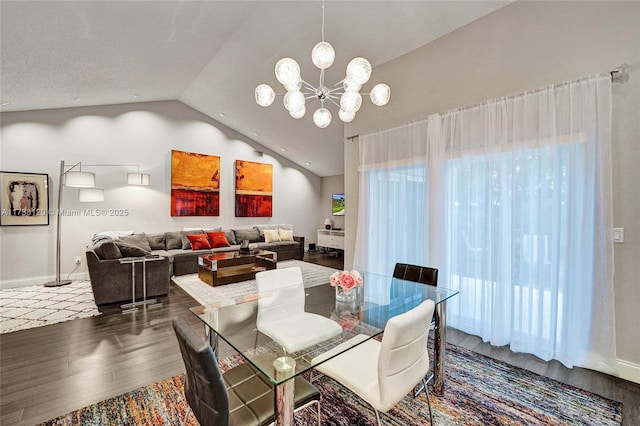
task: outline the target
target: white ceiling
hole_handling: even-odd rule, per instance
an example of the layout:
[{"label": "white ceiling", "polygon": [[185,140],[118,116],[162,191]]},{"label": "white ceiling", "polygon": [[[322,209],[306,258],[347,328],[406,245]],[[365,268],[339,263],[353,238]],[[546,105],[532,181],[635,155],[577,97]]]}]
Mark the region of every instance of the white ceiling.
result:
[{"label": "white ceiling", "polygon": [[[334,108],[334,122],[326,129],[317,129],[310,118],[318,104],[308,105],[306,116],[299,120],[292,119],[282,105],[280,97],[270,108],[259,107],[254,100],[254,88],[261,83],[267,83],[280,93],[273,71],[275,63],[283,56],[293,57],[300,63],[303,79],[316,82],[320,71],[310,61],[311,48],[321,39],[321,1],[13,1],[1,0],[0,5],[0,97],[2,112],[167,100],[178,100],[249,137],[320,176],[343,174],[343,126]],[[336,49],[336,62],[326,73],[326,82],[331,84],[342,79],[348,60],[363,55],[375,67],[428,43],[506,5],[510,1],[326,1],[325,39]],[[367,91],[375,82],[375,68],[371,81],[362,90]]]}]

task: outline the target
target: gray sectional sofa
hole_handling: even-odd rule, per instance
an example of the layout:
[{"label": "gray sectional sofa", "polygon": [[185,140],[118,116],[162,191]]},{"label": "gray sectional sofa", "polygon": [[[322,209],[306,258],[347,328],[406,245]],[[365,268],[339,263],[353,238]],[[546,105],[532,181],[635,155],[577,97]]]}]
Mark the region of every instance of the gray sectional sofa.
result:
[{"label": "gray sectional sofa", "polygon": [[[293,226],[286,224],[279,225],[258,225],[251,228],[224,230],[229,246],[206,249],[194,250],[186,235],[202,234],[223,230],[217,229],[206,230],[200,229],[192,229],[151,234],[107,232],[95,235],[87,244],[86,251],[87,265],[95,301],[97,305],[119,302],[130,301],[132,297],[131,281],[132,277],[132,265],[120,263],[122,258],[158,255],[163,259],[146,262],[147,298],[168,295],[171,276],[197,273],[198,266],[197,259],[198,255],[239,250],[241,240],[249,240],[253,248],[269,250],[276,252],[278,261],[294,259],[302,260],[304,253],[304,237],[294,235],[292,241],[265,241],[265,230],[283,229],[293,231]],[[136,264],[135,268],[136,295],[141,299],[143,278],[141,264]]]}]

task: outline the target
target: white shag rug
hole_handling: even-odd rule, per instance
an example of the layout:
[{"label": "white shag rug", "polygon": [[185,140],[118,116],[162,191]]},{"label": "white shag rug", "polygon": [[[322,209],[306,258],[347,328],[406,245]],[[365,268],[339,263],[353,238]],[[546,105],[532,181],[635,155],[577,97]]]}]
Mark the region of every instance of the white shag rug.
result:
[{"label": "white shag rug", "polygon": [[46,287],[42,285],[6,289],[0,290],[0,334],[62,322],[78,318],[83,318],[101,315],[95,303],[90,283],[87,279],[83,281],[75,281],[68,285],[56,287]]},{"label": "white shag rug", "polygon": [[[202,305],[207,305],[215,303],[222,303],[233,300],[239,297],[255,294],[257,294],[257,288],[255,280],[251,280],[214,287],[210,286],[199,279],[197,274],[190,274],[179,276],[173,276],[172,280]],[[336,269],[306,262],[295,260],[277,262],[277,268],[283,268],[299,266],[301,268],[305,287],[307,288],[329,283],[329,276],[336,271]]]}]

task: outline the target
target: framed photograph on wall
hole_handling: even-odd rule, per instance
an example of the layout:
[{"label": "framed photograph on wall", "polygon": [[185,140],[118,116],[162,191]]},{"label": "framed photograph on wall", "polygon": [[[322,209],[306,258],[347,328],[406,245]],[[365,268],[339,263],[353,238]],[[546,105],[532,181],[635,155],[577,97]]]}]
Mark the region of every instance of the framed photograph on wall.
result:
[{"label": "framed photograph on wall", "polygon": [[49,205],[48,182],[48,174],[30,173],[8,172],[0,171],[0,182],[2,194],[0,194],[0,226],[22,226],[29,225],[44,226],[49,225]]}]

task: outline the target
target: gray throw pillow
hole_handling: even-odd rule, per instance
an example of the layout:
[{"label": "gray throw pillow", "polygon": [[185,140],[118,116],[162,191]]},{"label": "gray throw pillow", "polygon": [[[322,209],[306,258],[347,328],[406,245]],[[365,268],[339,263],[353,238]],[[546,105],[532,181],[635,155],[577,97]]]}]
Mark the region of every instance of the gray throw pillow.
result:
[{"label": "gray throw pillow", "polygon": [[114,240],[114,241],[121,253],[123,257],[139,257],[151,254],[151,252],[143,249],[137,246],[119,239]]},{"label": "gray throw pillow", "polygon": [[205,233],[202,229],[198,229],[196,230],[182,231],[181,236],[181,248],[184,250],[191,250],[192,248],[191,244],[186,235],[201,234]]},{"label": "gray throw pillow", "polygon": [[126,242],[142,249],[150,253],[151,248],[145,233],[138,233],[140,234],[135,234],[127,236],[120,237],[120,240]]},{"label": "gray throw pillow", "polygon": [[112,239],[108,237],[105,238],[101,238],[94,242],[93,249],[96,254],[100,260],[110,260],[117,259],[123,257],[118,247]]},{"label": "gray throw pillow", "polygon": [[165,250],[165,236],[162,232],[162,234],[147,234],[147,240],[150,246],[151,250]]},{"label": "gray throw pillow", "polygon": [[166,250],[177,249],[182,249],[182,236],[180,231],[176,231],[174,232],[165,232],[165,244]]},{"label": "gray throw pillow", "polygon": [[236,240],[234,231],[230,229],[224,231],[225,233],[226,238],[230,245],[234,245],[239,244]]},{"label": "gray throw pillow", "polygon": [[234,238],[237,244],[241,243],[245,239],[251,242],[258,242],[260,239],[260,234],[258,229],[254,228],[248,229],[234,229],[235,238]]}]

